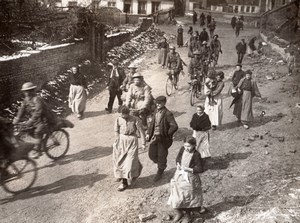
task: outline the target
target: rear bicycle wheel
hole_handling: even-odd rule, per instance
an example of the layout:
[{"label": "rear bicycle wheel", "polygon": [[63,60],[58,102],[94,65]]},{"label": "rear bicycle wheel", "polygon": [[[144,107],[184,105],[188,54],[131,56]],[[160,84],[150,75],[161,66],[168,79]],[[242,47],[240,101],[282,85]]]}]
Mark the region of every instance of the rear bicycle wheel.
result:
[{"label": "rear bicycle wheel", "polygon": [[44,148],[46,155],[50,158],[54,160],[58,159],[64,156],[68,152],[69,148],[69,134],[63,129],[59,129],[46,136],[44,143]]},{"label": "rear bicycle wheel", "polygon": [[37,166],[35,161],[28,157],[24,157],[17,160],[13,161],[9,164],[5,170],[7,179],[6,179],[2,182],[2,186],[5,191],[11,193],[15,194],[23,192],[27,190],[33,185],[36,180],[37,176]]},{"label": "rear bicycle wheel", "polygon": [[193,85],[192,88],[190,95],[190,105],[193,106],[194,105],[197,92],[196,85]]},{"label": "rear bicycle wheel", "polygon": [[172,93],[173,91],[173,80],[169,77],[168,76],[166,83],[166,93],[169,97]]}]

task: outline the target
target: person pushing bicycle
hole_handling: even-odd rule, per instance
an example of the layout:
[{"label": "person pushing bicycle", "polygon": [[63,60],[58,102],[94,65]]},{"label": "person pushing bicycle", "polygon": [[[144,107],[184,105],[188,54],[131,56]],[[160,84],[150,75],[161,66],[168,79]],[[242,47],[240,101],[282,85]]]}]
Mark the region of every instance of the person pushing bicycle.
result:
[{"label": "person pushing bicycle", "polygon": [[190,76],[190,80],[197,79],[198,91],[201,92],[201,85],[203,78],[202,69],[203,71],[203,62],[201,56],[201,52],[199,51],[194,51],[193,53],[194,57],[192,58],[191,59],[190,63],[188,67],[188,72]]}]

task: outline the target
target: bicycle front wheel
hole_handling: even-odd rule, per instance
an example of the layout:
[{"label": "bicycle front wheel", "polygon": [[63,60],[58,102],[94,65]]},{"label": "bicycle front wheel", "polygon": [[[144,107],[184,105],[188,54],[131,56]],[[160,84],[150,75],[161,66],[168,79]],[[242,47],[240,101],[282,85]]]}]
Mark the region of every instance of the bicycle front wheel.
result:
[{"label": "bicycle front wheel", "polygon": [[2,182],[2,186],[5,191],[11,193],[15,194],[23,192],[27,190],[33,185],[36,180],[37,176],[37,166],[35,161],[30,158],[26,157],[27,158],[21,158],[10,163],[6,169],[5,168],[6,179]]},{"label": "bicycle front wheel", "polygon": [[50,158],[54,160],[58,159],[64,156],[68,152],[69,148],[69,135],[65,130],[61,129],[55,131],[50,134],[49,133],[45,139],[44,148],[46,155]]},{"label": "bicycle front wheel", "polygon": [[172,93],[173,91],[173,81],[169,76],[166,82],[166,93],[169,97]]}]

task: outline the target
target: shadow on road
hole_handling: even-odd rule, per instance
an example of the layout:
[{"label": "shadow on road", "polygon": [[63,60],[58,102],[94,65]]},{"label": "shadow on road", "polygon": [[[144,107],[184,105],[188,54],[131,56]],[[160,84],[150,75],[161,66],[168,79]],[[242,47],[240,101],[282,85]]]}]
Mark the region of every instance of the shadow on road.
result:
[{"label": "shadow on road", "polygon": [[100,147],[94,147],[89,149],[83,150],[77,153],[73,154],[67,155],[61,159],[54,161],[47,165],[39,168],[38,169],[48,168],[53,167],[57,165],[65,165],[75,161],[89,161],[94,159],[98,159],[103,157],[108,156],[112,154],[112,147],[104,147],[98,146]]},{"label": "shadow on road", "polygon": [[245,153],[229,153],[223,156],[213,157],[212,157],[205,162],[205,166],[204,169],[207,170],[218,170],[227,169],[229,166],[230,162],[234,161],[232,160],[237,160],[246,159],[253,153],[251,152],[247,152]]},{"label": "shadow on road", "polygon": [[88,186],[89,188],[93,187],[95,183],[99,181],[104,179],[107,175],[94,173],[89,173],[91,174],[83,175],[73,175],[57,181],[47,185],[35,187],[32,188],[27,191],[17,195],[4,199],[0,199],[0,204],[3,204],[16,201],[19,200],[24,200],[49,194],[55,194],[66,191]]},{"label": "shadow on road", "polygon": [[173,113],[173,114],[175,118],[180,116],[186,113],[186,112],[170,111]]},{"label": "shadow on road", "polygon": [[[272,116],[256,117],[253,122],[250,123],[250,128],[254,128],[257,127],[262,126],[270,122],[276,122],[278,121],[286,115],[274,115]],[[234,121],[234,122],[225,123],[218,127],[218,131],[224,131],[226,130],[235,128],[240,126],[243,124],[236,122],[238,121]]]},{"label": "shadow on road", "polygon": [[90,118],[100,116],[108,114],[106,113],[108,112],[104,110],[102,111],[88,111],[84,113],[84,117],[86,118]]},{"label": "shadow on road", "polygon": [[186,136],[191,136],[193,132],[192,129],[188,128],[179,128],[175,134],[174,137],[174,141],[182,141],[184,140]]},{"label": "shadow on road", "polygon": [[137,179],[135,183],[132,185],[132,189],[137,188],[148,189],[146,188],[158,187],[165,184],[168,184],[173,176],[175,172],[176,168],[172,168],[172,169],[165,171],[161,180],[157,182],[153,182],[153,180],[156,174],[150,175],[145,177],[141,177]]},{"label": "shadow on road", "polygon": [[219,214],[226,211],[230,210],[235,207],[242,207],[247,205],[255,200],[259,195],[257,194],[251,194],[253,195],[245,196],[235,196],[225,197],[224,201],[216,204],[209,207],[207,207],[207,211],[206,213],[202,215],[198,212],[194,213],[194,217],[200,217],[203,219],[210,219],[215,217]]}]

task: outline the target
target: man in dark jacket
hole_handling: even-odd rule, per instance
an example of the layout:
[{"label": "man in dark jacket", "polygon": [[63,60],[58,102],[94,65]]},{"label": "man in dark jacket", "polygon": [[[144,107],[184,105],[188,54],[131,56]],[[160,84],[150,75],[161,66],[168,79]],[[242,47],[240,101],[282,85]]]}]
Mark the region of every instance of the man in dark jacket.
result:
[{"label": "man in dark jacket", "polygon": [[245,39],[241,39],[241,40],[236,46],[237,53],[238,55],[238,59],[237,63],[242,64],[243,58],[246,53],[247,48],[247,44],[245,43]]},{"label": "man in dark jacket", "polygon": [[235,16],[233,16],[231,20],[231,25],[234,30],[236,25],[237,19],[237,17]]},{"label": "man in dark jacket", "polygon": [[240,19],[240,17],[236,23],[235,30],[236,37],[238,37],[240,33],[240,29],[243,27],[243,23]]},{"label": "man in dark jacket", "polygon": [[208,42],[209,40],[209,36],[207,30],[206,32],[206,28],[203,28],[203,30],[200,34],[199,38],[202,44],[203,42],[204,41]]},{"label": "man in dark jacket", "polygon": [[206,16],[207,22],[207,28],[211,22],[212,18],[211,13],[210,13]]},{"label": "man in dark jacket", "polygon": [[126,77],[124,69],[118,66],[118,59],[114,59],[111,65],[112,65],[112,69],[109,75],[109,78],[107,83],[107,87],[109,91],[109,100],[107,108],[104,109],[109,113],[113,112],[112,111],[113,104],[116,96],[117,96],[119,104],[120,107],[123,103],[122,98],[121,100],[122,91],[120,88],[124,79]]},{"label": "man in dark jacket", "polygon": [[167,166],[168,148],[172,145],[173,141],[173,135],[178,130],[178,126],[172,113],[165,107],[166,101],[166,96],[160,96],[156,98],[156,107],[157,107],[155,111],[146,136],[146,139],[151,142],[149,148],[149,158],[155,163],[157,163],[158,171],[154,179],[155,182],[161,179],[163,173]]},{"label": "man in dark jacket", "polygon": [[196,12],[194,10],[193,13],[193,24],[194,26],[197,20],[197,16],[198,16]]}]

